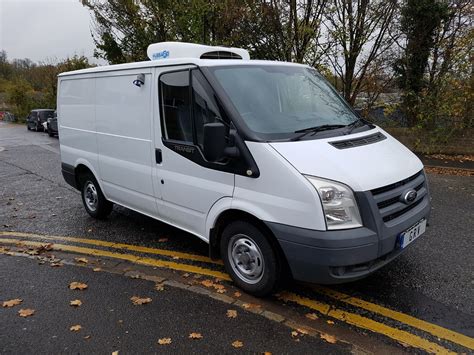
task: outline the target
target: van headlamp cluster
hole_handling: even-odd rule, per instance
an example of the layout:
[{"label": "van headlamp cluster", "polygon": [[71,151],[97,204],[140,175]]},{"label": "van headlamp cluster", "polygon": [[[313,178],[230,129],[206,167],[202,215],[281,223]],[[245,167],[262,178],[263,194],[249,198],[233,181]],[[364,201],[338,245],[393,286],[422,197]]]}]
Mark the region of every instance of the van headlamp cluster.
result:
[{"label": "van headlamp cluster", "polygon": [[352,190],[344,184],[311,176],[304,175],[317,191],[321,200],[325,215],[327,227],[329,229],[345,229],[361,227],[362,225],[359,209]]}]

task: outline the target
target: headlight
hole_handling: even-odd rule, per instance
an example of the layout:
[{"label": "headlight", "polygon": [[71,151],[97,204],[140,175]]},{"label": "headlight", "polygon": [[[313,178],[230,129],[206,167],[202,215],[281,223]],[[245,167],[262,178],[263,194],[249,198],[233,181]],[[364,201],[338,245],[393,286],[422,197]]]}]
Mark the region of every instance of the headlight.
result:
[{"label": "headlight", "polygon": [[304,175],[316,189],[320,197],[325,215],[327,227],[329,229],[344,229],[360,227],[362,226],[361,219],[358,206],[352,191],[349,187],[341,183],[314,177],[312,176]]}]

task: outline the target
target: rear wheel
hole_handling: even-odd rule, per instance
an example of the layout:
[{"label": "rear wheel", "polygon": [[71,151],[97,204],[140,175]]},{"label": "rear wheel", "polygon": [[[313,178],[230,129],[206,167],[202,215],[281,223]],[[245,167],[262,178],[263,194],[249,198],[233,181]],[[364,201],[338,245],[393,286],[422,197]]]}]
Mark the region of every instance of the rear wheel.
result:
[{"label": "rear wheel", "polygon": [[81,183],[81,194],[83,203],[86,210],[89,215],[95,218],[100,219],[104,219],[111,213],[113,206],[111,202],[107,200],[103,194],[97,181],[93,175],[89,173],[83,175],[80,179]]},{"label": "rear wheel", "polygon": [[277,254],[272,247],[267,238],[257,227],[252,224],[245,221],[237,221],[229,224],[223,231],[221,239],[221,254],[227,271],[238,286],[248,293],[261,297],[269,294],[277,288],[280,280],[280,261]]}]

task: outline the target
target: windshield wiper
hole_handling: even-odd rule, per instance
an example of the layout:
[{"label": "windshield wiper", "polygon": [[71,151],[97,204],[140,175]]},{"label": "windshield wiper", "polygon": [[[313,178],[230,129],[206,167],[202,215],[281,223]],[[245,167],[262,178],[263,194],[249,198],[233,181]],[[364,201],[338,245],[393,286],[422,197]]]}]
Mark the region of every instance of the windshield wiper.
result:
[{"label": "windshield wiper", "polygon": [[346,135],[351,134],[352,132],[356,127],[360,127],[366,124],[366,123],[362,118],[358,118],[358,119],[347,125],[348,130],[346,133]]},{"label": "windshield wiper", "polygon": [[299,130],[297,130],[293,133],[303,133],[290,139],[292,141],[296,141],[300,139],[310,133],[316,134],[317,133],[323,131],[341,128],[346,127],[346,125],[336,124],[324,124],[326,125],[321,125],[307,128]]}]

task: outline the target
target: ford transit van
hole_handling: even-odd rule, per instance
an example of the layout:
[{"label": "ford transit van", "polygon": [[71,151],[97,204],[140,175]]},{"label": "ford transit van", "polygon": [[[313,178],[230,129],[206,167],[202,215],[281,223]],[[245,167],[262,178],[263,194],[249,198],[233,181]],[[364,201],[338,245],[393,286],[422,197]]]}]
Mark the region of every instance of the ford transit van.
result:
[{"label": "ford transit van", "polygon": [[353,281],[368,275],[394,259],[425,231],[430,211],[430,200],[427,182],[422,163],[413,153],[382,129],[358,117],[352,109],[316,70],[306,65],[281,62],[250,60],[248,52],[237,48],[213,47],[184,43],[165,42],[150,45],[148,51],[149,61],[99,67],[64,73],[59,76],[57,102],[62,170],[65,180],[80,191],[86,211],[95,218],[104,218],[111,212],[113,204],[121,205],[182,229],[209,243],[210,257],[223,259],[226,269],[236,284],[249,293],[260,296],[271,293],[286,274],[302,281],[327,284]]}]

